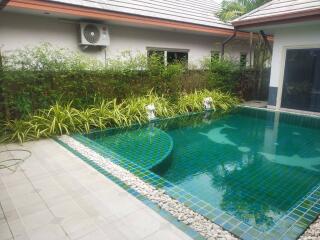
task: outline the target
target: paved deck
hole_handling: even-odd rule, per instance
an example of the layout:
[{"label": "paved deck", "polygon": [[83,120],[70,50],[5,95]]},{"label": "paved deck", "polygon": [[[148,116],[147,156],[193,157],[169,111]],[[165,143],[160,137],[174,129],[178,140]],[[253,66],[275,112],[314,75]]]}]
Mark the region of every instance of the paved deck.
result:
[{"label": "paved deck", "polygon": [[[160,239],[171,240],[190,240],[190,237],[107,178],[52,140],[43,140],[27,143],[22,146],[10,144],[0,146],[0,150],[20,148],[28,149],[32,152],[32,156],[20,166],[15,173],[0,168],[0,240],[23,239],[53,240],[57,239],[106,240],[155,240]],[[4,159],[5,155],[1,154],[0,159]]]}]

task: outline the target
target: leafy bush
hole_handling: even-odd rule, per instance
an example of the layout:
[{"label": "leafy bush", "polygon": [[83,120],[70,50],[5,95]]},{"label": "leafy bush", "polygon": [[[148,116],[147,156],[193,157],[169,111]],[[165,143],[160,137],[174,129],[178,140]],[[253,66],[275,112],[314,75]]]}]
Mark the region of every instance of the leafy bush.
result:
[{"label": "leafy bush", "polygon": [[25,118],[41,109],[48,109],[57,102],[64,105],[72,101],[72,105],[77,108],[87,108],[94,104],[97,99],[112,99],[116,98],[120,101],[134,96],[144,96],[152,90],[159,95],[169,95],[177,99],[179,92],[192,92],[203,89],[235,92],[239,83],[238,69],[235,63],[228,61],[206,61],[202,69],[187,70],[184,63],[178,62],[165,66],[160,58],[156,56],[147,57],[141,54],[133,55],[129,52],[125,52],[118,57],[110,60],[105,64],[77,53],[71,52],[66,49],[58,49],[47,44],[38,47],[22,49],[3,56],[3,67],[0,66],[1,83],[0,100],[0,119],[18,119]]},{"label": "leafy bush", "polygon": [[73,53],[66,49],[58,49],[46,44],[36,47],[16,51],[9,55],[0,55],[0,120],[5,122],[2,128],[0,123],[0,134],[5,137],[6,141],[25,141],[33,139],[77,132],[88,132],[92,129],[103,129],[115,126],[127,126],[134,123],[142,123],[147,121],[145,106],[149,103],[155,103],[158,117],[167,117],[202,110],[202,102],[204,97],[211,96],[217,109],[226,110],[238,103],[238,99],[233,94],[244,98],[246,94],[253,96],[252,84],[256,78],[256,72],[239,68],[238,64],[229,60],[214,60],[206,59],[200,69],[187,69],[184,63],[176,63],[165,66],[160,58],[156,56],[147,57],[142,55],[133,55],[129,52],[125,52],[117,58],[109,60],[105,64],[77,53]]},{"label": "leafy bush", "polygon": [[40,110],[34,115],[30,115],[24,120],[10,120],[5,123],[4,134],[5,132],[3,141],[8,141],[12,142],[17,141],[22,142],[35,139],[54,136],[64,134],[88,132],[93,129],[104,129],[108,127],[121,127],[128,126],[135,123],[142,123],[147,121],[147,116],[145,106],[151,103],[155,103],[156,109],[157,117],[171,117],[180,114],[203,110],[202,103],[204,97],[211,96],[213,99],[213,103],[217,110],[226,111],[235,106],[239,101],[235,96],[217,91],[211,91],[205,90],[199,91],[189,94],[184,93],[179,95],[178,99],[169,99],[151,92],[147,95],[142,97],[131,97],[120,102],[115,99],[111,101],[97,100],[94,105],[83,109],[78,109],[73,106],[71,102],[67,104],[61,104],[57,103],[45,110]]},{"label": "leafy bush", "polygon": [[[2,112],[6,113],[5,119],[15,119],[22,118],[41,109],[48,108],[57,101],[64,104],[72,101],[74,106],[81,107],[87,107],[93,104],[96,98],[107,99],[117,98],[121,100],[133,95],[142,96],[146,94],[152,89],[159,94],[172,93],[177,92],[178,86],[183,88],[183,82],[188,72],[183,64],[178,63],[165,67],[162,63],[160,59],[153,57],[147,61],[147,57],[140,55],[131,56],[128,52],[124,53],[118,58],[108,61],[105,65],[98,61],[64,49],[57,49],[47,44],[38,47],[19,50],[3,57],[2,84],[3,95],[4,99],[0,103]],[[197,86],[196,80],[192,83]]]},{"label": "leafy bush", "polygon": [[239,78],[243,69],[241,69],[239,64],[229,59],[210,59],[210,61],[206,60],[204,64],[206,69],[208,69],[208,88],[211,89],[218,89],[222,91],[229,91],[234,92],[239,82]]}]

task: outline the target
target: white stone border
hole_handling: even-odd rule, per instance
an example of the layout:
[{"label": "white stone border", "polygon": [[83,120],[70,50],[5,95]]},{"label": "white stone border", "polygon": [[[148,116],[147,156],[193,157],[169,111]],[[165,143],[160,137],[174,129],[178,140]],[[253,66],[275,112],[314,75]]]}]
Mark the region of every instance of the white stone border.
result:
[{"label": "white stone border", "polygon": [[299,240],[319,240],[320,238],[320,217],[318,217],[318,218],[315,222],[311,224],[307,230],[300,236]]},{"label": "white stone border", "polygon": [[66,144],[71,148],[75,150],[85,157],[92,161],[115,177],[117,178],[136,191],[158,205],[158,206],[171,214],[179,220],[200,234],[207,239],[214,240],[223,240],[221,239],[230,240],[234,240],[238,239],[230,233],[214,223],[208,220],[199,214],[188,208],[178,201],[166,194],[164,190],[160,190],[143,181],[127,170],[112,162],[109,159],[105,158],[96,152],[71,137],[64,135],[59,138],[59,140]]}]

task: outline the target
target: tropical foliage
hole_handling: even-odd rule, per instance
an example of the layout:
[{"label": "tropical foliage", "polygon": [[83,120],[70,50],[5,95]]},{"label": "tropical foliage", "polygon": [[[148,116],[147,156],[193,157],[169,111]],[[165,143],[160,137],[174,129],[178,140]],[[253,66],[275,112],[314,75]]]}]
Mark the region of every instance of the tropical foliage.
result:
[{"label": "tropical foliage", "polygon": [[271,0],[223,0],[221,5],[221,9],[217,14],[220,19],[226,22],[229,21],[234,20],[234,19],[243,15],[266,3],[270,1]]},{"label": "tropical foliage", "polygon": [[[255,38],[251,34],[250,44],[250,48],[253,56],[253,60],[250,65],[255,81],[251,82],[251,85],[253,85],[255,90],[253,96],[254,99],[264,99],[266,94],[267,85],[265,79],[265,69],[271,57],[271,53],[263,38],[260,33],[255,35]],[[222,21],[227,22],[235,19],[253,10],[270,1],[271,0],[223,0],[221,8],[217,15]],[[243,89],[243,87],[240,88]]]},{"label": "tropical foliage", "polygon": [[98,100],[92,105],[83,109],[79,109],[73,106],[73,103],[63,104],[57,103],[47,109],[37,111],[37,113],[29,116],[22,120],[9,120],[4,124],[3,137],[2,141],[8,141],[13,142],[17,141],[22,142],[30,140],[72,133],[86,133],[93,129],[104,129],[110,127],[125,127],[137,123],[141,124],[147,122],[147,117],[145,107],[147,104],[154,103],[156,107],[156,112],[157,116],[163,118],[168,117],[172,117],[178,114],[185,114],[190,112],[201,111],[203,110],[202,102],[204,97],[211,96],[216,109],[222,111],[227,111],[231,109],[240,102],[238,98],[230,94],[217,91],[211,91],[206,90],[194,92],[190,94],[184,93],[179,94],[177,98],[169,98],[150,92],[146,96],[132,97],[119,101],[116,99],[110,101]]},{"label": "tropical foliage", "polygon": [[[117,98],[119,102],[132,96],[138,97],[147,95],[151,89],[160,96],[164,95],[176,98],[181,91],[189,93],[202,89],[227,91],[237,94],[245,91],[238,91],[243,77],[248,75],[242,74],[246,69],[239,69],[239,63],[229,60],[222,61],[205,59],[202,65],[194,69],[187,69],[184,64],[178,62],[165,66],[157,56],[147,57],[140,54],[133,55],[129,52],[125,52],[114,59],[108,60],[105,65],[100,62],[65,49],[58,49],[46,44],[38,47],[21,49],[9,54],[3,54],[3,63],[0,67],[0,119],[10,120],[27,118],[30,114],[34,114],[40,109],[48,109],[57,102],[65,106],[72,101],[72,106],[78,109],[88,108],[99,100],[109,100]],[[244,98],[247,96],[239,96]]]}]

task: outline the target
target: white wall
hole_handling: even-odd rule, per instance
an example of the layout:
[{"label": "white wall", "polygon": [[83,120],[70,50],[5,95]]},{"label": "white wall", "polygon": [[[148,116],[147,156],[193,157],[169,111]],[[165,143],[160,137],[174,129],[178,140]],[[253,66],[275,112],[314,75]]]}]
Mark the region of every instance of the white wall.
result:
[{"label": "white wall", "polygon": [[[146,47],[153,47],[187,49],[189,50],[189,64],[197,64],[205,57],[210,56],[210,50],[216,50],[220,51],[221,43],[225,38],[220,38],[209,36],[165,31],[110,25],[110,37],[111,43],[107,50],[107,57],[112,58],[127,50],[134,52],[146,53]],[[0,45],[4,51],[9,51],[27,46],[33,46],[47,41],[53,45],[76,51],[81,51],[78,47],[78,24],[70,22],[66,22],[52,17],[43,16],[41,17],[37,16],[8,13],[0,13]],[[249,52],[249,45],[248,41],[234,40],[231,44],[227,45],[225,53],[233,58],[238,59],[241,52]],[[84,53],[96,57],[104,61],[105,55],[104,51],[95,51],[86,52]]]}]

